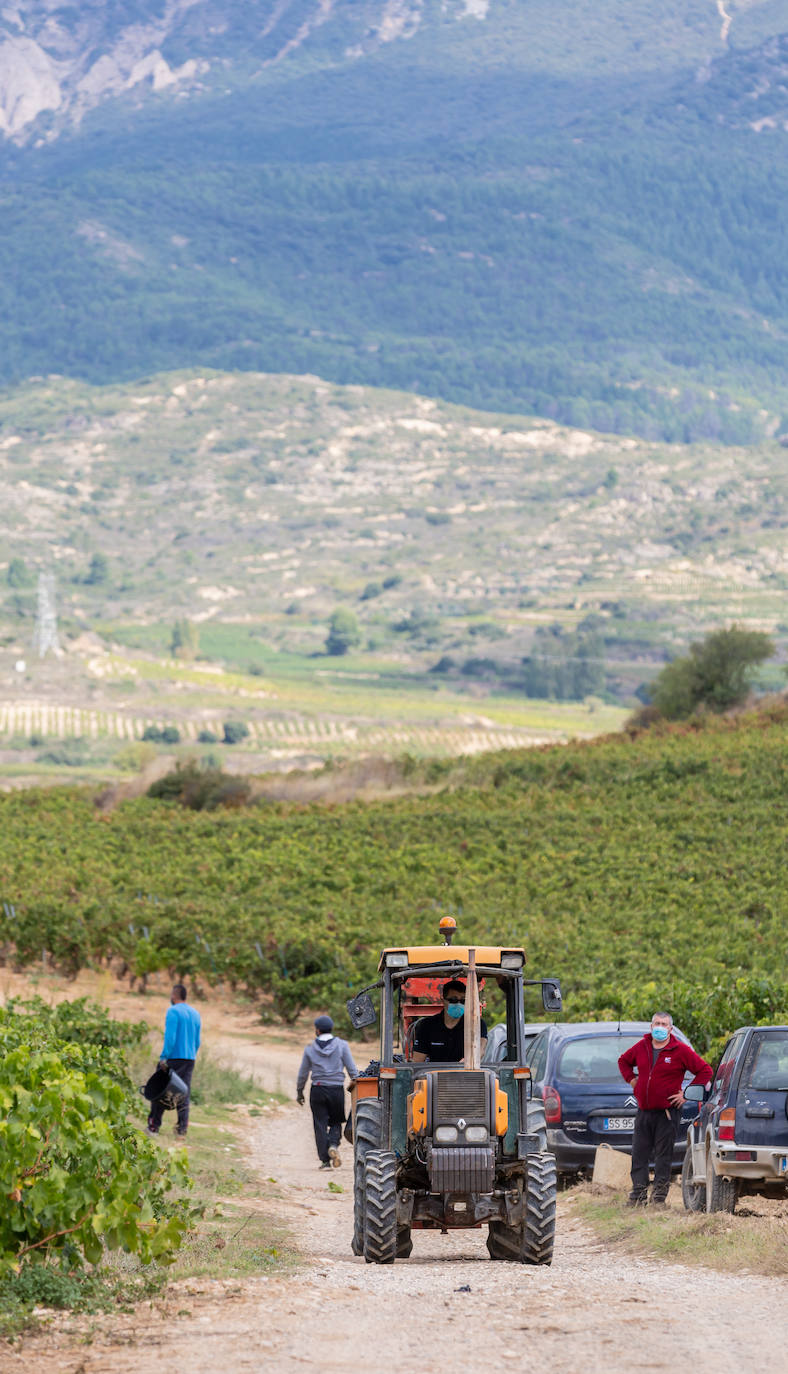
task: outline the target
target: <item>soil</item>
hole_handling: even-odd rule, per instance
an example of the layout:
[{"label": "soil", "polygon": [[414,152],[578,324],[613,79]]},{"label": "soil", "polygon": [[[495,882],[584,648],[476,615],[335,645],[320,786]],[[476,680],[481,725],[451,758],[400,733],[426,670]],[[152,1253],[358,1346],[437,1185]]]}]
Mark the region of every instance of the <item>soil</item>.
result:
[{"label": "soil", "polygon": [[[717,1273],[623,1253],[598,1241],[575,1214],[572,1193],[561,1196],[554,1263],[546,1268],[490,1262],[483,1230],[440,1235],[415,1231],[413,1257],[386,1267],[369,1266],[351,1254],[352,1188],[349,1147],[343,1145],[343,1168],[319,1171],[308,1109],[292,1103],[245,1119],[246,1144],[259,1187],[246,1201],[287,1222],[303,1260],[294,1273],[229,1280],[191,1279],[170,1283],[164,1296],[127,1314],[86,1318],[57,1315],[14,1347],[0,1347],[0,1369],[7,1374],[37,1369],[67,1374],[147,1374],[169,1368],[203,1374],[314,1369],[333,1371],[373,1367],[418,1369],[421,1374],[465,1374],[515,1361],[520,1368],[535,1360],[557,1372],[595,1368],[610,1374],[628,1374],[633,1369],[749,1372],[756,1349],[759,1366],[780,1368],[788,1339],[788,1279]],[[254,1073],[265,1086],[288,1091],[294,1082],[303,1035],[285,1031],[274,1036],[239,1010],[212,1000],[205,1010],[206,1046]],[[104,997],[117,1013],[158,1021],[164,1005],[161,998]],[[68,995],[97,989],[80,986]],[[10,975],[1,979],[6,996]]]}]

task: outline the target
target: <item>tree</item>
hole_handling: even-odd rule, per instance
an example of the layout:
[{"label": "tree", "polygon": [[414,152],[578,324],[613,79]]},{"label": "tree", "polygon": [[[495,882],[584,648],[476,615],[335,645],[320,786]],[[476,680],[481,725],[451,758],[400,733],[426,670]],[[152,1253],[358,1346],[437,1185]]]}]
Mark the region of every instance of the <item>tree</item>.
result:
[{"label": "tree", "polygon": [[16,589],[22,589],[31,586],[34,581],[34,575],[28,568],[23,559],[19,557],[15,557],[10,560],[7,571],[7,581],[9,586]]},{"label": "tree", "polygon": [[329,631],[325,643],[326,653],[332,656],[344,655],[350,648],[360,644],[361,635],[356,617],[350,609],[338,608],[332,614],[329,624]]},{"label": "tree", "polygon": [[107,558],[103,553],[97,552],[92,557],[89,569],[85,579],[86,584],[91,585],[99,585],[107,582],[109,578],[109,563]]},{"label": "tree", "polygon": [[186,619],[179,619],[174,623],[171,636],[170,649],[172,657],[183,659],[192,659],[196,656],[199,646],[199,633],[197,627]]},{"label": "tree", "polygon": [[711,633],[704,640],[691,645],[689,654],[666,665],[653,683],[651,693],[652,703],[666,719],[684,719],[700,706],[716,711],[723,711],[744,701],[750,689],[753,670],[776,652],[773,642],[764,632],[744,630],[735,626]]}]

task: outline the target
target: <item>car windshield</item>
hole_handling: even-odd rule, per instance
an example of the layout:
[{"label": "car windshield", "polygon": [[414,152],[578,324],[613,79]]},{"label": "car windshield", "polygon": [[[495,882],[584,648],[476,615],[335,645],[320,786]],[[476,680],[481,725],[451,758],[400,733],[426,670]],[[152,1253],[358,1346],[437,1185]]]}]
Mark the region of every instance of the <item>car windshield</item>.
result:
[{"label": "car windshield", "polygon": [[788,1032],[765,1034],[756,1038],[755,1056],[751,1058],[750,1071],[745,1073],[747,1087],[763,1090],[788,1090]]},{"label": "car windshield", "polygon": [[611,1034],[601,1036],[586,1036],[570,1042],[562,1049],[556,1076],[565,1081],[597,1084],[604,1083],[624,1084],[618,1069],[618,1059],[623,1052],[637,1042],[639,1035]]}]

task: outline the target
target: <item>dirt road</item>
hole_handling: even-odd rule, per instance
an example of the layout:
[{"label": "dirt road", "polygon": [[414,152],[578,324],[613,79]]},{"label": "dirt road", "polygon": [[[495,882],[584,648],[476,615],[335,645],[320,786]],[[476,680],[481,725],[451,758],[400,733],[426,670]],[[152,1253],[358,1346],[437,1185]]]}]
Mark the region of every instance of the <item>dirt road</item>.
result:
[{"label": "dirt road", "polygon": [[[413,1368],[424,1374],[470,1374],[507,1365],[519,1370],[539,1363],[557,1372],[594,1369],[609,1374],[631,1374],[632,1369],[749,1372],[756,1357],[760,1368],[782,1368],[788,1343],[788,1281],[746,1275],[729,1276],[618,1253],[599,1244],[574,1214],[571,1195],[562,1198],[554,1264],[546,1269],[489,1262],[482,1231],[445,1237],[415,1232],[412,1258],[389,1267],[372,1267],[351,1255],[352,1203],[350,1160],[331,1174],[318,1171],[308,1110],[291,1105],[249,1120],[248,1146],[266,1209],[288,1222],[305,1260],[295,1274],[230,1281],[187,1280],[171,1285],[157,1310],[80,1321],[81,1337],[65,1335],[66,1321],[25,1341],[22,1349],[0,1357],[4,1374],[34,1368],[66,1374],[146,1374],[167,1369],[202,1374],[272,1371]],[[225,1023],[215,1029],[213,1050],[243,1049],[243,1062],[271,1086],[293,1083],[298,1059],[296,1045],[279,1042],[269,1049]],[[343,1193],[330,1192],[328,1181],[343,1185]]]}]

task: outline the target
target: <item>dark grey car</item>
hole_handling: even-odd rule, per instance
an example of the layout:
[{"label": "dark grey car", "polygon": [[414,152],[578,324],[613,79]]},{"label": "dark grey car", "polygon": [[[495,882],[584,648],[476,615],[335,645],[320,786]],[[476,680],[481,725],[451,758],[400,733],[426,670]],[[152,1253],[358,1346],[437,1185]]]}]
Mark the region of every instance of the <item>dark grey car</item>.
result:
[{"label": "dark grey car", "polygon": [[685,1207],[691,1211],[734,1211],[738,1197],[746,1193],[785,1198],[788,1181],[788,1025],[740,1027],[730,1038],[717,1065],[710,1090],[687,1134],[687,1147],[682,1172],[682,1191]]}]

